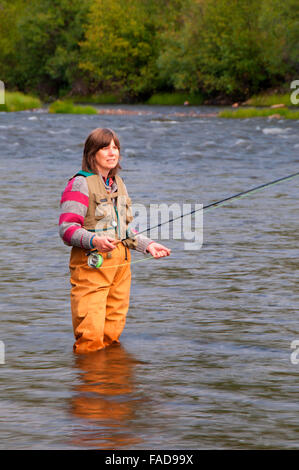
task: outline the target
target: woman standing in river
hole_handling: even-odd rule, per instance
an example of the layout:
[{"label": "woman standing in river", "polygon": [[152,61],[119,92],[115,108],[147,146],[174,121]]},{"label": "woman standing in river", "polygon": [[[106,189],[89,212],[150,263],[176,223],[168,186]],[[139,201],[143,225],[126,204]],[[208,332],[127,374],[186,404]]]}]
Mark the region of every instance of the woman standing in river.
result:
[{"label": "woman standing in river", "polygon": [[91,132],[85,143],[82,164],[82,170],[69,180],[61,199],[61,213],[59,223],[59,233],[65,244],[72,246],[70,261],[71,283],[71,303],[73,327],[75,337],[74,352],[83,353],[99,350],[113,343],[117,343],[125,325],[129,302],[131,278],[130,263],[130,248],[145,253],[150,253],[155,259],[171,254],[168,248],[141,235],[135,235],[127,226],[132,220],[131,201],[128,195],[125,184],[118,174],[120,168],[120,145],[118,137],[112,130],[98,128]]}]

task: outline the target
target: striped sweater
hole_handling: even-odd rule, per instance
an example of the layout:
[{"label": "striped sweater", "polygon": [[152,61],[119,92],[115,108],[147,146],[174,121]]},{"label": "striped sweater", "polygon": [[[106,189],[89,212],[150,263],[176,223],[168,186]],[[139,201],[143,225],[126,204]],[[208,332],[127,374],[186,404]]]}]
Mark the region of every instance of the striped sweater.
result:
[{"label": "striped sweater", "polygon": [[[88,187],[86,179],[84,176],[76,176],[69,181],[64,191],[63,191],[60,203],[61,212],[59,220],[59,234],[63,241],[66,245],[80,247],[84,249],[89,249],[92,247],[91,240],[94,234],[83,228],[84,223],[84,219],[86,215],[89,203],[89,198]],[[138,243],[136,249],[138,251],[145,253],[148,246],[152,241],[152,240],[142,235],[137,235],[136,238]],[[113,192],[117,191],[117,186],[116,182],[110,179],[108,187],[104,181],[107,190]]]}]

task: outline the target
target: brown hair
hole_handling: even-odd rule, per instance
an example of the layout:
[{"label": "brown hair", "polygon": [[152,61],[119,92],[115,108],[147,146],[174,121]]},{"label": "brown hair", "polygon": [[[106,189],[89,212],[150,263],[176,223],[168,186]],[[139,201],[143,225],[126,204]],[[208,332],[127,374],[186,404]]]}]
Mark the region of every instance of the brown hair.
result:
[{"label": "brown hair", "polygon": [[[90,133],[85,142],[83,154],[82,165],[82,170],[94,173],[98,172],[96,165],[95,158],[96,154],[100,149],[105,147],[109,145],[113,139],[120,153],[120,143],[118,138],[114,131],[110,129],[104,128],[96,128]],[[108,177],[114,177],[121,168],[121,167],[118,161],[117,166],[109,171]]]}]

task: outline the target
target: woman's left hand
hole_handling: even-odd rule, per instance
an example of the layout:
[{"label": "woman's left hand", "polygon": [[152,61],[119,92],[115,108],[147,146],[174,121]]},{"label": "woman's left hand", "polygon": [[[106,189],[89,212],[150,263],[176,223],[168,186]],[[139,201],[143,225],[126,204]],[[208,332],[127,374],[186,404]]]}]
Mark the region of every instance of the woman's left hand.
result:
[{"label": "woman's left hand", "polygon": [[164,246],[158,243],[154,242],[153,242],[148,245],[147,250],[154,258],[159,258],[167,256],[169,256],[171,252],[171,250]]}]

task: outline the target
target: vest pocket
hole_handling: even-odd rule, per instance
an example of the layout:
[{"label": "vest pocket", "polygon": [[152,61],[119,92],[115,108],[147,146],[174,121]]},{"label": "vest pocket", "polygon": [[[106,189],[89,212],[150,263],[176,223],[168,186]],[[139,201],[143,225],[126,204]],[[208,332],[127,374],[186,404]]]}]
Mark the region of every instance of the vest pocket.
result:
[{"label": "vest pocket", "polygon": [[104,218],[109,216],[111,212],[111,206],[110,208],[111,203],[108,202],[108,199],[101,195],[95,195],[95,203],[96,203],[94,216],[96,221],[98,221],[104,219]]},{"label": "vest pocket", "polygon": [[97,221],[102,219],[106,217],[107,215],[105,211],[101,208],[98,205],[95,210],[95,218]]}]

